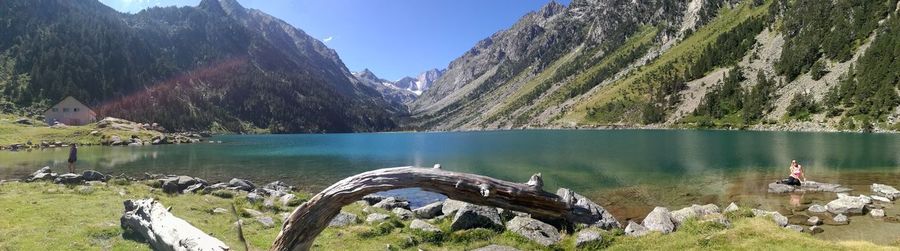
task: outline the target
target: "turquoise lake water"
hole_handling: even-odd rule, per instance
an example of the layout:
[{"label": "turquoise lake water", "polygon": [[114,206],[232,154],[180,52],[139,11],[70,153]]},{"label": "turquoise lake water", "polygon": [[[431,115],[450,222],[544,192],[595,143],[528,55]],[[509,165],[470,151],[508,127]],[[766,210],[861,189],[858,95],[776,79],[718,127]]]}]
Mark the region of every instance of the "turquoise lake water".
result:
[{"label": "turquoise lake water", "polygon": [[[485,132],[341,134],[222,136],[211,139],[224,143],[131,147],[84,147],[79,150],[78,170],[93,169],[112,174],[141,175],[145,173],[181,174],[202,177],[212,181],[226,181],[232,177],[246,178],[261,183],[279,179],[311,192],[317,192],[333,182],[364,171],[395,166],[431,166],[438,162],[447,170],[474,173],[512,181],[525,181],[534,173],[542,173],[548,190],[553,191],[559,187],[570,188],[600,202],[626,218],[637,217],[656,205],[680,206],[692,203],[726,203],[736,201],[774,207],[786,199],[765,194],[765,184],[786,175],[789,162],[794,158],[803,164],[809,179],[824,182],[836,182],[863,190],[874,181],[900,186],[900,135],[884,134],[646,130],[527,130]],[[68,149],[49,149],[26,152],[0,152],[0,179],[20,178],[43,166],[52,166],[57,173],[64,171]]]}]

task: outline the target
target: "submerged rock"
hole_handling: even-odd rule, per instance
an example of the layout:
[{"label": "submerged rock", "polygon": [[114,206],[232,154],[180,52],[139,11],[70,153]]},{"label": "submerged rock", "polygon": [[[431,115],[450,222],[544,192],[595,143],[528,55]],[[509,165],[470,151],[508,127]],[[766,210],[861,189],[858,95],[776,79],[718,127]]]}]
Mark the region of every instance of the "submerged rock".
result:
[{"label": "submerged rock", "polygon": [[900,191],[893,187],[888,185],[880,184],[875,183],[871,185],[871,190],[875,193],[891,200],[897,199],[900,195]]},{"label": "submerged rock", "polygon": [[835,223],[836,224],[848,224],[848,217],[843,214],[839,214],[833,218],[833,220]]},{"label": "submerged rock", "polygon": [[652,231],[655,231],[663,233],[670,233],[674,231],[675,225],[668,209],[664,207],[657,207],[647,215],[643,221],[643,226]]},{"label": "submerged rock", "polygon": [[768,191],[771,193],[778,193],[801,192],[827,192],[840,193],[852,191],[852,189],[844,187],[838,184],[822,183],[812,181],[801,182],[801,186],[793,186],[784,184],[780,184],[773,182],[768,185]]},{"label": "submerged rock", "polygon": [[559,232],[555,227],[540,221],[526,217],[516,217],[507,223],[506,229],[512,232],[545,246],[549,246],[559,242],[560,238]]}]

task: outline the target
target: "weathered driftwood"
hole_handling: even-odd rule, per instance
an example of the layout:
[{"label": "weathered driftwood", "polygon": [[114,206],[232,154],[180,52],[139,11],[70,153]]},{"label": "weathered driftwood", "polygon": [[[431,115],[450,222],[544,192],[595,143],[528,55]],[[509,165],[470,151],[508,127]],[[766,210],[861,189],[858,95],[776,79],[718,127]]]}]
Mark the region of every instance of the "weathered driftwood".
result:
[{"label": "weathered driftwood", "polygon": [[538,219],[554,219],[577,223],[584,216],[572,209],[577,200],[573,192],[562,197],[541,190],[543,183],[539,174],[535,174],[527,184],[504,181],[484,176],[446,171],[442,170],[437,164],[434,168],[424,168],[402,167],[375,170],[350,177],[338,182],[327,188],[302,205],[295,209],[286,221],[270,250],[286,251],[291,250],[308,250],[317,236],[340,211],[343,206],[360,200],[363,196],[377,192],[402,188],[417,187],[424,190],[443,194],[452,199],[527,213]]},{"label": "weathered driftwood", "polygon": [[137,201],[127,200],[124,202],[125,212],[121,219],[122,228],[126,228],[138,233],[146,239],[154,250],[173,251],[192,250],[215,251],[231,249],[221,241],[206,234],[206,233],[183,220],[174,216],[160,203],[152,199],[146,199]]}]

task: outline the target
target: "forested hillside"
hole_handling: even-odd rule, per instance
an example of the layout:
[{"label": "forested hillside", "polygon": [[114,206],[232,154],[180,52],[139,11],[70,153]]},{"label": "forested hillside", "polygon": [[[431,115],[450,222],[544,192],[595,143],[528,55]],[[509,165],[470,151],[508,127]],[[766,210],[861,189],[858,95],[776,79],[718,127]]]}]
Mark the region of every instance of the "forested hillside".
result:
[{"label": "forested hillside", "polygon": [[551,3],[541,10],[527,15],[512,27],[487,38],[451,64],[444,76],[413,105],[411,128],[438,129],[485,129],[531,127],[635,126],[754,128],[784,130],[900,130],[898,87],[900,83],[898,27],[900,10],[897,0],[858,1],[770,0],[723,1],[717,0],[665,1],[574,0],[568,7]]},{"label": "forested hillside", "polygon": [[0,2],[0,50],[3,60],[2,90],[4,107],[39,110],[67,96],[73,96],[91,106],[102,116],[114,116],[142,122],[156,122],[172,130],[218,130],[241,131],[259,127],[274,132],[337,132],[390,130],[396,126],[393,117],[405,111],[387,103],[376,90],[361,84],[348,71],[335,52],[317,40],[282,21],[256,10],[246,9],[233,0],[203,0],[198,7],[151,8],[135,14],[119,13],[95,0],[73,1],[47,0],[12,0]]}]

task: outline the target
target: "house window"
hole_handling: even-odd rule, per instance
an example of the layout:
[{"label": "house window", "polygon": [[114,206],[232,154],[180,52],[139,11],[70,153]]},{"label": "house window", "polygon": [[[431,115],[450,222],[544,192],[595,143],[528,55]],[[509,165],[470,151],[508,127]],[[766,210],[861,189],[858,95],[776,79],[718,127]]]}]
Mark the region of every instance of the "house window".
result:
[{"label": "house window", "polygon": [[73,108],[73,112],[78,112],[79,110],[79,108]]},{"label": "house window", "polygon": [[52,112],[57,112],[60,110],[57,108],[52,108]]},{"label": "house window", "polygon": [[63,112],[69,112],[69,108],[63,108]]}]

